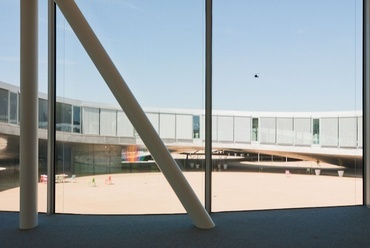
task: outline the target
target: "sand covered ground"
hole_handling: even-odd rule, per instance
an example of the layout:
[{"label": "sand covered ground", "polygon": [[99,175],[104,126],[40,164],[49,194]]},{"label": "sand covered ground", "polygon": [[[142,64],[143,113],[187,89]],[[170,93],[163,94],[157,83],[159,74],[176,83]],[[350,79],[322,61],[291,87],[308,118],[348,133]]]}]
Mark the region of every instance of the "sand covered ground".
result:
[{"label": "sand covered ground", "polygon": [[[289,208],[346,205],[362,204],[362,178],[358,178],[331,176],[325,176],[267,173],[222,172],[214,172],[212,182],[212,211],[226,211]],[[169,213],[184,213],[185,211],[164,177],[162,173],[132,173],[130,174],[112,174],[110,184],[107,175],[81,177],[77,176],[75,180],[67,179],[62,183],[56,183],[56,212],[61,213],[92,214],[146,214]],[[19,187],[0,192],[0,210],[11,211],[19,211]],[[184,174],[202,202],[204,198],[204,172],[185,172]],[[38,205],[40,212],[46,212],[46,183],[38,183],[39,196]],[[91,182],[94,177],[96,185]]]}]

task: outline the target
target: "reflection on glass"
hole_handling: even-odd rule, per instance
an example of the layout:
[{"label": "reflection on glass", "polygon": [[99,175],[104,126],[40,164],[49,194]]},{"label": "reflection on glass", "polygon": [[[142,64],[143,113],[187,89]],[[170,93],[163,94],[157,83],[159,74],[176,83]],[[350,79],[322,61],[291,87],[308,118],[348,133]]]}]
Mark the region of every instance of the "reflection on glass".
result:
[{"label": "reflection on glass", "polygon": [[10,95],[9,102],[9,123],[13,124],[17,124],[18,122],[18,118],[17,120],[18,114],[18,94],[13,92],[9,92],[9,97]]},{"label": "reflection on glass", "polygon": [[[58,11],[57,49],[58,58],[57,75],[57,95],[64,99],[63,103],[57,103],[57,129],[64,132],[58,134],[60,139],[57,143],[57,172],[59,180],[56,185],[56,212],[109,214],[130,213],[165,213],[184,212],[184,210],[138,134],[126,115],[122,110],[65,20]],[[203,61],[204,53],[204,3],[197,1],[176,2],[160,1],[153,2],[140,0],[130,4],[118,1],[97,2],[93,1],[76,1],[79,7],[142,107],[152,125],[181,169],[185,172],[198,195],[203,196],[204,147],[200,140],[201,122],[202,90],[193,91],[202,87],[204,71]],[[81,201],[90,203],[81,205]],[[193,146],[195,139],[198,143]],[[107,200],[112,204],[106,205]]]},{"label": "reflection on glass", "polygon": [[200,116],[193,116],[193,138],[198,139],[200,138]]},{"label": "reflection on glass", "polygon": [[71,132],[72,130],[71,126],[72,122],[72,106],[69,104],[68,104],[57,102],[56,105],[56,130],[58,131]]},{"label": "reflection on glass", "polygon": [[41,99],[39,99],[39,103],[38,107],[39,111],[39,128],[46,129],[47,129],[48,125],[48,105],[47,100]]},{"label": "reflection on glass", "polygon": [[81,107],[77,106],[73,106],[73,132],[76,133],[80,133],[81,131]]},{"label": "reflection on glass", "polygon": [[252,141],[258,141],[258,130],[259,132],[258,125],[258,118],[252,118]]},{"label": "reflection on glass", "polygon": [[[213,159],[213,211],[345,205],[362,204],[362,144],[363,140],[361,104],[361,1],[288,1],[252,0],[231,2],[215,0],[214,5],[213,96],[215,111],[212,117]],[[183,212],[181,206],[126,115],[120,109],[70,28],[59,12],[58,21],[58,73],[57,95],[75,100],[57,103],[56,123],[59,134],[56,146],[57,174],[57,211],[75,213],[114,213]],[[202,1],[140,1],[128,4],[123,1],[77,1],[80,7],[142,106],[152,106],[146,113],[152,125],[166,144],[198,195],[203,199],[204,137],[204,115],[201,90],[204,78],[204,10]],[[12,194],[4,199],[14,198],[19,177],[19,138],[11,134],[18,128],[11,124],[19,123],[19,91],[5,85],[0,91],[0,125],[6,126],[1,132],[11,129],[11,133],[1,133],[0,148],[8,157],[0,160],[0,192]],[[8,8],[0,9],[0,17],[8,21],[0,22],[1,30],[5,30],[1,54],[0,81],[13,84],[19,83],[19,48],[17,26],[19,3],[8,1]],[[46,198],[46,140],[40,139],[39,160],[40,196]],[[39,98],[39,128],[46,129],[48,120],[46,99]],[[41,12],[41,20],[45,19],[46,11]],[[46,76],[45,67],[39,75]],[[40,82],[45,85],[45,78],[41,77]]]},{"label": "reflection on glass", "polygon": [[[283,1],[260,0],[237,1],[232,4],[223,0],[213,0],[213,117],[212,130],[214,157],[213,188],[212,211],[223,211],[349,205],[362,204],[362,108],[362,84],[361,80],[362,36],[362,0],[336,2],[324,1]],[[233,130],[233,139],[229,140],[225,138],[228,130]]]},{"label": "reflection on glass", "polygon": [[313,144],[320,144],[320,120],[318,119],[313,119],[313,132],[312,130],[313,138]]},{"label": "reflection on glass", "polygon": [[19,140],[19,126],[13,125],[18,123],[19,106],[18,105],[18,97],[20,68],[19,58],[20,50],[20,31],[19,27],[20,13],[20,1],[1,1],[0,14],[0,28],[1,32],[0,47],[0,138],[0,211],[19,211]]},{"label": "reflection on glass", "polygon": [[[0,28],[1,32],[0,47],[0,148],[0,210],[15,211],[19,211],[19,173],[20,169],[19,152],[20,141],[19,132],[20,114],[20,108],[19,103],[21,94],[26,94],[29,92],[20,92],[20,12],[20,1],[1,1],[0,14]],[[39,48],[38,50],[40,61],[45,61],[39,63],[38,82],[40,93],[46,93],[47,77],[47,60],[47,25],[47,1],[40,1],[39,6],[39,20],[44,20],[38,22],[39,38]],[[38,162],[39,176],[46,173],[46,132],[44,130],[39,133],[39,147]],[[46,183],[40,182],[38,186],[39,211],[45,211],[46,207]],[[40,111],[39,128],[46,128],[47,119],[44,115],[46,111],[43,98],[39,100]],[[25,160],[24,166],[29,166]]]},{"label": "reflection on glass", "polygon": [[0,122],[8,122],[8,91],[3,89],[0,89]]}]

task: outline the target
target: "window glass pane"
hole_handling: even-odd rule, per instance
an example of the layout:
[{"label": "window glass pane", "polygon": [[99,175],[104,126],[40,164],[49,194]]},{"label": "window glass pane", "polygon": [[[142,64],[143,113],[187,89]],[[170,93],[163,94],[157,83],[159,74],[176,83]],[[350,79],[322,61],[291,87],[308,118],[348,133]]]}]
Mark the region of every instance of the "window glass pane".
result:
[{"label": "window glass pane", "polygon": [[[81,130],[73,134],[59,133],[57,147],[58,175],[66,178],[58,181],[56,185],[57,196],[56,201],[57,212],[110,214],[125,213],[168,213],[185,212],[179,201],[141,139],[146,133],[139,135],[109,89],[63,16],[58,9],[57,52],[57,94],[59,98],[57,105],[65,116],[58,114],[58,123],[73,123],[75,132],[76,125],[81,125]],[[204,156],[203,144],[200,138],[200,117],[203,104],[204,64],[204,3],[200,1],[154,1],[141,0],[130,3],[123,1],[94,1],[76,1],[81,10],[127,84],[143,109],[150,122],[197,193],[203,200]],[[72,122],[68,111],[73,104]],[[81,111],[78,120],[76,107]],[[92,204],[81,204],[88,201]]]},{"label": "window glass pane", "polygon": [[47,100],[41,99],[39,99],[39,128],[46,129],[47,129],[48,125],[48,105]]},{"label": "window glass pane", "polygon": [[313,119],[313,144],[320,144],[320,120],[318,119]]},{"label": "window glass pane", "polygon": [[351,205],[362,204],[362,60],[362,0],[329,1],[251,0],[237,1],[213,0],[213,116],[212,131],[214,156],[212,211],[221,211]]},{"label": "window glass pane", "polygon": [[16,124],[18,123],[17,119],[18,113],[18,97],[17,93],[11,92],[9,92],[10,99],[9,100],[9,123]]},{"label": "window glass pane", "polygon": [[252,118],[252,141],[258,141],[258,131],[259,133],[258,124],[258,118]]},{"label": "window glass pane", "polygon": [[80,133],[81,131],[81,108],[78,106],[73,106],[73,132],[76,133]]},{"label": "window glass pane", "polygon": [[[19,1],[2,1],[0,9],[0,28],[1,32],[0,47],[0,203],[0,211],[19,211],[19,127],[12,125],[8,125],[8,121],[13,124],[13,109],[12,105],[13,101],[12,95],[16,93],[19,88],[19,77],[20,73],[19,66],[19,46],[20,48],[19,37],[20,32],[19,25],[20,21],[19,6]],[[7,97],[10,91],[10,98]]]},{"label": "window glass pane", "polygon": [[70,104],[66,104],[57,102],[56,105],[56,130],[58,131],[71,132],[72,130],[71,126],[72,120],[72,107]]},{"label": "window glass pane", "polygon": [[[1,32],[0,47],[0,152],[0,210],[13,211],[19,211],[19,173],[20,169],[19,152],[19,126],[16,126],[20,121],[19,103],[21,94],[27,94],[27,92],[20,92],[20,8],[20,1],[1,1],[0,14],[0,28]],[[38,19],[39,43],[38,54],[39,60],[38,69],[38,85],[40,94],[47,91],[47,57],[47,1],[39,1],[39,14]],[[38,133],[39,142],[38,167],[39,176],[46,173],[47,150],[46,143],[46,131],[41,129]],[[46,212],[46,184],[40,182],[38,186],[39,212]],[[47,99],[44,94],[42,99]],[[30,166],[26,162],[24,166]],[[3,100],[6,96],[6,102]],[[9,123],[13,125],[5,125]]]},{"label": "window glass pane", "polygon": [[0,89],[0,122],[8,122],[8,103],[9,99],[8,98],[8,91],[3,89]]},{"label": "window glass pane", "polygon": [[193,138],[197,138],[196,139],[200,138],[200,117],[198,116],[193,116]]}]

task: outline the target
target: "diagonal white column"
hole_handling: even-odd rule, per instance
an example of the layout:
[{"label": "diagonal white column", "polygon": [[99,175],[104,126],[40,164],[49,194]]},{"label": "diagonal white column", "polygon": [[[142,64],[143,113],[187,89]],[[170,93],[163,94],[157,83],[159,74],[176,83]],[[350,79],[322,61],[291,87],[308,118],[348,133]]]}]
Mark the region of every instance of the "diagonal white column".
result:
[{"label": "diagonal white column", "polygon": [[215,226],[209,215],[202,205],[176,163],[165,146],[144,112],[138,103],[122,77],[103,47],[74,1],[75,0],[55,0],[58,6],[88,54],[110,89],[153,157],[184,207],[196,227],[204,229],[209,229]]}]

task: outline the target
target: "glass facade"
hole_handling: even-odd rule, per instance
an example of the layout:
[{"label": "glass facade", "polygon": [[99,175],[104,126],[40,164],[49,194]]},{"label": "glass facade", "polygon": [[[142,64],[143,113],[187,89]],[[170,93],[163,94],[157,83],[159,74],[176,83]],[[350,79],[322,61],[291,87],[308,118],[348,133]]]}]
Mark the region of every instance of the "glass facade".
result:
[{"label": "glass facade", "polygon": [[[62,138],[65,142],[57,143],[58,175],[65,175],[67,181],[73,180],[87,186],[87,191],[94,192],[94,199],[88,194],[79,197],[98,205],[104,204],[106,195],[120,194],[122,203],[114,195],[111,206],[94,209],[86,205],[77,206],[73,188],[76,184],[57,184],[56,211],[64,213],[162,213],[185,212],[171,189],[141,138],[145,134],[139,134],[120,107],[101,76],[60,12],[58,10],[57,25],[63,29],[57,29],[57,62],[57,93],[64,101],[57,104],[57,131],[63,131]],[[194,150],[187,150],[183,153],[174,148],[174,144],[192,141],[194,137],[200,138],[200,118],[198,113],[202,106],[202,91],[193,91],[203,87],[203,56],[204,52],[203,35],[204,4],[193,0],[184,2],[174,2],[162,1],[158,2],[138,1],[132,4],[109,1],[102,3],[94,1],[76,1],[94,31],[120,73],[145,112],[150,122],[169,150],[180,168],[191,177],[190,182],[196,188],[196,192],[203,198],[202,174],[204,157],[204,151],[198,155],[189,155],[198,150],[203,150],[201,141]],[[198,109],[194,111],[179,113],[171,109]],[[70,105],[68,99],[84,103]],[[76,143],[67,142],[72,136]]]},{"label": "glass facade", "polygon": [[313,138],[313,144],[320,144],[320,119],[313,119],[312,124],[313,132],[312,130],[313,135],[312,140]]},{"label": "glass facade", "polygon": [[[361,1],[343,1],[339,3],[323,3],[319,1],[293,3],[289,1],[238,1],[232,4],[226,1],[218,0],[214,2],[213,92],[212,141],[212,211],[224,211],[350,205],[362,204],[362,144],[361,19],[358,13],[362,13]],[[57,86],[56,121],[57,138],[56,147],[56,211],[60,213],[121,214],[180,213],[184,210],[140,136],[130,121],[113,96],[61,13],[58,10],[57,25]],[[132,4],[116,2],[76,1],[121,74],[144,110],[149,120],[200,199],[204,202],[205,135],[204,96],[204,83],[204,17],[204,3],[195,0],[180,2],[159,1],[155,3],[141,0]],[[0,125],[4,125],[0,132],[0,169],[0,200],[18,187],[19,166],[18,137],[13,137],[17,126],[8,124],[19,124],[19,93],[16,77],[12,79],[9,73],[20,74],[17,65],[11,71],[0,56],[0,81],[5,83],[0,89]],[[39,185],[41,204],[40,211],[45,211],[46,199],[46,132],[48,120],[48,104],[45,95],[46,69],[40,70],[39,124],[40,132]],[[47,16],[43,3],[40,8],[41,16]],[[2,206],[3,210],[15,210],[8,206],[15,202]],[[13,37],[13,31],[7,31],[14,41],[20,37]],[[45,35],[43,23],[40,35]],[[45,51],[41,49],[40,56],[45,57]],[[12,56],[19,56],[17,50]]]},{"label": "glass facade", "polygon": [[79,106],[73,106],[73,132],[76,133],[81,133],[81,107]]},{"label": "glass facade", "polygon": [[8,122],[8,91],[3,89],[1,89],[0,92],[0,102],[1,100],[0,109],[0,122]]},{"label": "glass facade", "polygon": [[[19,92],[14,85],[19,86],[20,65],[19,61],[20,43],[20,35],[19,22],[20,18],[19,5],[19,1],[2,1],[0,4],[0,28],[1,32],[0,47],[0,138],[0,211],[19,211],[19,174],[20,170],[19,161],[19,127],[15,125],[19,122],[18,114],[19,114],[18,96]],[[4,87],[2,83],[10,84],[10,87]]]},{"label": "glass facade", "polygon": [[199,139],[200,137],[200,116],[193,116],[193,138]]},{"label": "glass facade", "polygon": [[258,118],[252,118],[252,141],[259,141],[258,136],[259,131]]},{"label": "glass facade", "polygon": [[10,92],[9,95],[9,123],[14,124],[18,124],[18,94],[13,92]]},{"label": "glass facade", "polygon": [[48,128],[48,104],[47,100],[43,99],[39,99],[38,107],[39,111],[39,128],[46,129]]},{"label": "glass facade", "polygon": [[[286,1],[254,0],[230,2],[221,0],[213,0],[213,113],[219,113],[212,124],[213,150],[223,156],[214,156],[214,171],[212,177],[213,202],[211,211],[218,211],[285,208],[362,204],[362,148],[356,145],[354,139],[360,140],[356,130],[361,129],[358,119],[362,108],[362,18],[362,1],[343,1],[339,2],[323,1]],[[233,120],[222,117],[223,111],[233,110]],[[336,196],[338,187],[343,189],[341,196]],[[348,116],[337,115],[342,111],[348,111]],[[346,144],[351,145],[350,152],[345,149]],[[328,156],[327,149],[331,150],[332,157]],[[234,139],[230,142],[229,138],[233,135]],[[227,132],[233,129],[233,134]]]},{"label": "glass facade", "polygon": [[58,131],[71,132],[72,130],[72,107],[70,104],[60,103],[57,102],[56,105],[56,130]]}]

